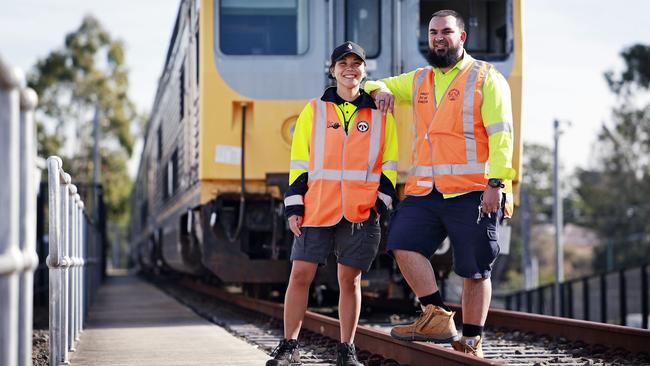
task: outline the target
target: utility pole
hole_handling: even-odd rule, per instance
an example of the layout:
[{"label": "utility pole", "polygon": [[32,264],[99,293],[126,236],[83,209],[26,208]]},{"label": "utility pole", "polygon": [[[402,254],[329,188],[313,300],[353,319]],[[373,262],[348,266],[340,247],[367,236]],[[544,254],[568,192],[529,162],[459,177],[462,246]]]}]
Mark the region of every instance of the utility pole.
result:
[{"label": "utility pole", "polygon": [[554,300],[555,315],[560,317],[562,313],[561,308],[562,304],[561,299],[561,284],[564,280],[563,261],[563,248],[562,233],[563,223],[562,200],[561,189],[559,179],[559,140],[562,133],[559,120],[554,120],[554,154],[553,177],[553,215],[555,227],[556,270],[555,273],[554,294],[555,302]]},{"label": "utility pole", "polygon": [[99,246],[101,252],[96,254],[100,256],[101,260],[99,264],[100,272],[100,281],[103,281],[106,271],[106,261],[107,255],[105,237],[105,223],[99,223],[103,219],[101,212],[102,208],[100,202],[100,198],[102,195],[100,182],[101,168],[100,143],[101,129],[100,119],[101,115],[99,104],[96,104],[93,122],[93,136],[94,140],[93,155],[93,180],[92,184],[93,196],[93,232],[94,230],[93,240],[102,242]]},{"label": "utility pole", "polygon": [[96,226],[99,218],[99,207],[98,203],[99,195],[100,169],[101,165],[99,149],[100,133],[100,111],[99,106],[96,106],[95,111],[93,122],[93,136],[94,140],[93,155],[93,217]]}]

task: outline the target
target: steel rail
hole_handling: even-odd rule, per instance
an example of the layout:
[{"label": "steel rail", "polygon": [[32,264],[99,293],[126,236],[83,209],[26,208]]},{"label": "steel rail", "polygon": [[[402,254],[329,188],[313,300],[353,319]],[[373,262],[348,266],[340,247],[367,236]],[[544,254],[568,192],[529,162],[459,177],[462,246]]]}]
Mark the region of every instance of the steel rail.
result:
[{"label": "steel rail", "polygon": [[[496,309],[489,309],[486,325],[492,327],[497,327],[541,334],[556,337],[561,337],[571,341],[579,341],[589,344],[602,345],[613,349],[620,348],[631,352],[648,353],[650,345],[650,330],[588,321],[521,312]],[[462,311],[459,305],[450,305],[456,313],[456,317],[462,317]]]},{"label": "steel rail", "polygon": [[[407,364],[412,366],[423,365],[502,365],[502,363],[481,359],[438,346],[422,342],[406,342],[395,340],[386,333],[363,326],[359,326],[355,336],[355,344],[358,348],[383,357],[387,359],[392,359],[402,364]],[[181,285],[193,290],[245,309],[267,315],[274,318],[283,319],[283,305],[267,301],[249,298],[242,295],[229,293],[221,289],[190,280],[185,279],[181,281]],[[340,333],[339,320],[312,312],[307,310],[303,323],[303,328],[333,339],[339,339]]]}]

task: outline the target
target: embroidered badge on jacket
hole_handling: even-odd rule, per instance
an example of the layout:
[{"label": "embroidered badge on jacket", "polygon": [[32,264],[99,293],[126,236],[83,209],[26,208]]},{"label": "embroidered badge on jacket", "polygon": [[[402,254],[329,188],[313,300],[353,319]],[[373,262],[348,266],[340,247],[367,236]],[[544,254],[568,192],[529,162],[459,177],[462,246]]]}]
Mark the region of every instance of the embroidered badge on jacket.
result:
[{"label": "embroidered badge on jacket", "polygon": [[369,128],[369,124],[365,121],[361,121],[357,123],[357,130],[360,132],[365,133]]}]

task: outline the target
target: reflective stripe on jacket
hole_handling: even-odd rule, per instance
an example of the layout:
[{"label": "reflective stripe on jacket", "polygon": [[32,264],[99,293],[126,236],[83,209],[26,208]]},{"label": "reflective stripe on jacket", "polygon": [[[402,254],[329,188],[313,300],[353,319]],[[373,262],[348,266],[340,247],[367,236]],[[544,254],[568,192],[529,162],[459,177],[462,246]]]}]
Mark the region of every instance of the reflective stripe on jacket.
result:
[{"label": "reflective stripe on jacket", "polygon": [[[473,191],[483,191],[486,187],[489,170],[488,162],[489,154],[489,133],[484,125],[481,113],[483,83],[491,67],[489,63],[473,60],[462,68],[452,82],[438,105],[435,98],[435,90],[433,70],[429,67],[417,70],[414,76],[412,89],[413,119],[413,138],[412,165],[406,182],[405,191],[407,195],[421,196],[429,194],[435,184],[437,190],[444,194],[455,194]],[[505,181],[506,185],[505,191],[507,196],[505,216],[510,217],[513,208],[511,181]]]},{"label": "reflective stripe on jacket", "polygon": [[335,109],[336,104],[317,100],[311,100],[313,118],[308,177],[308,189],[304,198],[305,212],[303,226],[334,226],[344,217],[351,222],[361,222],[367,220],[377,200],[379,183],[382,171],[382,159],[385,130],[385,117],[380,111],[367,108],[360,108],[346,135]]}]

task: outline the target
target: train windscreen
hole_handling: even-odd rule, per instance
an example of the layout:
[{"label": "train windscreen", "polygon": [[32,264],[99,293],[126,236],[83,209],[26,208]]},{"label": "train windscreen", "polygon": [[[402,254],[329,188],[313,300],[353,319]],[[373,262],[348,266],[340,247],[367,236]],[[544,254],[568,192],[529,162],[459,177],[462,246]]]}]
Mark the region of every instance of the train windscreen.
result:
[{"label": "train windscreen", "polygon": [[472,56],[489,61],[505,60],[513,50],[513,29],[510,7],[510,1],[504,0],[420,0],[419,51],[425,56],[428,48],[428,25],[432,14],[439,10],[450,9],[459,12],[464,18],[466,31],[468,35],[465,48]]},{"label": "train windscreen", "polygon": [[308,47],[308,21],[307,0],[245,0],[222,0],[220,4],[220,45],[222,53],[230,55],[297,55],[305,53]]}]

